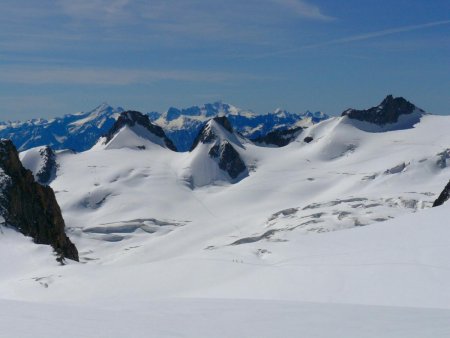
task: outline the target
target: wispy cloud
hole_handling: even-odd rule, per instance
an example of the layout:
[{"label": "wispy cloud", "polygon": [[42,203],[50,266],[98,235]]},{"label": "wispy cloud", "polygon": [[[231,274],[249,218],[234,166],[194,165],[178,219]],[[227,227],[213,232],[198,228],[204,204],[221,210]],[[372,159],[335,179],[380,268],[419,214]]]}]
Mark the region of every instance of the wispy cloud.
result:
[{"label": "wispy cloud", "polygon": [[0,83],[10,83],[36,85],[56,84],[71,85],[110,85],[117,86],[139,84],[146,84],[163,81],[204,82],[210,83],[219,82],[224,82],[238,80],[255,80],[261,78],[250,74],[207,71],[185,70],[114,69],[53,67],[42,68],[34,67],[3,67],[0,70],[1,75],[0,79]]},{"label": "wispy cloud", "polygon": [[112,22],[130,17],[132,13],[132,8],[129,7],[134,3],[130,0],[79,0],[75,1],[69,0],[60,0],[59,3],[64,14],[77,19],[87,19],[96,20],[101,23],[108,22]]},{"label": "wispy cloud", "polygon": [[322,47],[333,45],[337,45],[368,40],[387,36],[397,34],[410,32],[439,26],[450,25],[450,20],[443,20],[423,24],[406,26],[393,28],[362,34],[353,35],[341,38],[300,46],[287,49],[278,50],[268,53],[263,53],[256,56],[257,58],[274,56],[279,55],[287,54],[307,49]]},{"label": "wispy cloud", "polygon": [[439,26],[446,25],[450,25],[450,20],[442,20],[444,21],[439,21],[422,24],[406,26],[388,29],[364,34],[356,35],[351,36],[333,40],[319,44],[315,45],[310,46],[321,46],[335,44],[339,44],[358,41],[367,40],[375,38],[382,37],[395,34],[409,32]]},{"label": "wispy cloud", "polygon": [[309,19],[322,20],[333,20],[334,18],[326,15],[322,13],[321,9],[317,6],[300,0],[270,0],[273,2],[280,5],[285,7],[300,17],[304,17]]}]

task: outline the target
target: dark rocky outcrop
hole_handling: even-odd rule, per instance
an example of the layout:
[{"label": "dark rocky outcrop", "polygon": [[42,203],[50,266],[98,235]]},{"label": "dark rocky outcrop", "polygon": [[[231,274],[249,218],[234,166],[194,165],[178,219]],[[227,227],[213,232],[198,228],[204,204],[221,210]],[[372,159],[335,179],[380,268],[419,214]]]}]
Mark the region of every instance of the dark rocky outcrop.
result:
[{"label": "dark rocky outcrop", "polygon": [[36,178],[39,184],[48,185],[56,175],[57,165],[56,160],[56,156],[53,150],[48,145],[46,147],[40,150],[39,153],[43,160],[43,165],[41,169],[36,174]]},{"label": "dark rocky outcrop", "polygon": [[306,143],[309,143],[313,141],[314,140],[313,137],[309,136],[308,136],[306,137],[305,137],[303,141]]},{"label": "dark rocky outcrop", "polygon": [[17,151],[12,142],[8,140],[0,140],[0,167],[2,171],[1,176],[0,213],[7,225],[15,228],[25,235],[32,237],[35,243],[51,245],[57,254],[60,261],[66,258],[78,261],[78,253],[76,247],[70,240],[65,233],[65,223],[53,191],[50,187],[41,185],[36,182],[31,171],[24,168],[18,156]]},{"label": "dark rocky outcrop", "polygon": [[436,200],[433,204],[433,207],[441,206],[442,205],[450,199],[450,180],[449,182]]},{"label": "dark rocky outcrop", "polygon": [[148,116],[136,111],[128,111],[121,113],[118,119],[108,133],[104,136],[106,139],[105,143],[107,143],[113,138],[115,134],[125,126],[129,126],[132,127],[136,125],[139,125],[143,127],[153,134],[162,139],[167,148],[172,150],[177,151],[176,147],[170,139],[166,135],[163,129],[155,124],[151,123]]},{"label": "dark rocky outcrop", "polygon": [[351,119],[368,122],[382,126],[388,124],[396,123],[401,115],[407,115],[411,114],[417,110],[423,113],[426,113],[419,109],[413,104],[401,97],[394,98],[392,95],[388,95],[382,102],[380,105],[366,110],[361,110],[349,109],[343,112],[341,116],[347,116]]},{"label": "dark rocky outcrop", "polygon": [[302,127],[296,127],[296,128],[280,130],[275,130],[271,132],[266,135],[252,140],[253,142],[258,143],[262,143],[270,145],[274,145],[279,147],[283,147],[287,145],[296,139],[303,129]]},{"label": "dark rocky outcrop", "polygon": [[209,154],[212,158],[216,158],[218,161],[219,168],[227,172],[232,179],[236,178],[242,173],[247,170],[245,163],[243,162],[238,153],[228,141],[224,141],[219,145],[215,145],[210,149]]}]

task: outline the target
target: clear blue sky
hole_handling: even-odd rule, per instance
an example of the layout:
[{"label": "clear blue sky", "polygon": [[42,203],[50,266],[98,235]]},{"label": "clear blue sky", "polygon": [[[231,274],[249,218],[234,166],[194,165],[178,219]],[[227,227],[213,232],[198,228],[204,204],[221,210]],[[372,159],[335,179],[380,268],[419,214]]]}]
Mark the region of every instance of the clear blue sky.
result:
[{"label": "clear blue sky", "polygon": [[375,105],[388,93],[405,97],[431,113],[450,114],[450,0],[226,0],[0,0],[0,120],[14,120],[35,117],[47,117],[88,110],[103,102],[143,111],[165,111],[170,106],[182,107],[219,100],[260,112],[267,112],[279,107],[293,111],[320,110],[330,113],[339,113],[349,107],[361,108]]}]

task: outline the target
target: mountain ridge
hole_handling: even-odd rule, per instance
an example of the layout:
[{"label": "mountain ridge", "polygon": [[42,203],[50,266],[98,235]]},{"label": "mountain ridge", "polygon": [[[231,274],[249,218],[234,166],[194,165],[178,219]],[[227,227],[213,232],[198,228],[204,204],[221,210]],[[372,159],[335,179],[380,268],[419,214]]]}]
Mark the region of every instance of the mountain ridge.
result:
[{"label": "mountain ridge", "polygon": [[[276,129],[288,129],[293,125],[301,122],[307,125],[311,125],[329,117],[321,112],[314,113],[308,112],[299,114],[277,109],[273,113],[259,114],[220,102],[216,102],[182,109],[171,107],[164,113],[152,112],[144,114],[149,116],[151,122],[164,129],[167,136],[172,141],[179,151],[188,151],[191,147],[194,139],[202,127],[211,117],[223,115],[227,115],[231,123],[236,130],[248,138],[264,135]],[[114,108],[105,102],[89,112],[80,112],[50,119],[34,119],[21,122],[0,122],[0,138],[12,139],[17,148],[22,151],[40,146],[50,146],[55,150],[70,149],[78,152],[90,149],[98,140],[102,136],[108,132],[120,115],[125,110],[121,107]]]}]

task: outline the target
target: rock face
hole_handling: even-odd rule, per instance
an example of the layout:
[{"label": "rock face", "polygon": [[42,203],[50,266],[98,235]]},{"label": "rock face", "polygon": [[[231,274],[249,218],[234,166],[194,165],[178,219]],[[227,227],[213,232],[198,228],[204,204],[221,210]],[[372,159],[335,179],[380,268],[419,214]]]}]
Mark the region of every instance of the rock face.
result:
[{"label": "rock face", "polygon": [[105,143],[108,143],[114,136],[118,132],[125,126],[133,127],[138,125],[146,129],[147,131],[161,139],[162,139],[166,147],[174,151],[178,151],[171,140],[167,137],[162,128],[158,126],[151,123],[148,116],[136,111],[126,111],[121,114],[110,130],[105,136]]},{"label": "rock face", "polygon": [[244,162],[243,162],[238,153],[228,141],[223,141],[219,145],[215,145],[210,149],[209,154],[212,158],[218,159],[219,168],[227,172],[233,180],[239,176],[239,175],[247,169]]},{"label": "rock face", "polygon": [[2,140],[0,143],[0,158],[1,180],[0,211],[6,225],[10,226],[15,228],[25,235],[32,237],[35,243],[51,245],[54,249],[58,256],[58,261],[66,258],[78,261],[78,253],[76,247],[70,240],[65,233],[65,223],[53,191],[50,187],[41,185],[36,182],[31,171],[24,168],[18,156],[17,151],[12,142],[8,140]]},{"label": "rock face", "polygon": [[273,145],[280,147],[284,147],[296,139],[300,135],[303,130],[301,126],[296,128],[281,130],[277,130],[273,131],[262,137],[257,138],[252,140],[253,142],[262,144]]},{"label": "rock face", "polygon": [[433,207],[441,206],[442,205],[450,199],[450,180],[449,182],[441,193],[436,201],[434,202]]},{"label": "rock face", "polygon": [[57,168],[56,156],[53,150],[48,146],[40,150],[40,154],[43,159],[43,166],[36,175],[38,183],[45,185],[48,185],[53,178],[55,177]]},{"label": "rock face", "polygon": [[349,109],[343,112],[341,116],[347,116],[351,119],[368,122],[381,126],[398,122],[400,115],[409,115],[416,112],[425,113],[424,111],[418,108],[413,104],[401,97],[394,98],[392,95],[388,95],[382,102],[380,105],[366,110],[361,110]]}]

